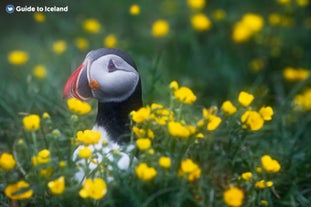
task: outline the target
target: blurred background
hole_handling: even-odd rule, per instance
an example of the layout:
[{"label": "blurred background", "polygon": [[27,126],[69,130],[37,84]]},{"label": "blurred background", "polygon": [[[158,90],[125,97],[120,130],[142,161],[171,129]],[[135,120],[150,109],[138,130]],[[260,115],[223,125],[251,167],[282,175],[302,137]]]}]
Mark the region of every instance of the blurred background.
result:
[{"label": "blurred background", "polygon": [[[58,118],[57,123],[61,126],[66,104],[62,97],[62,91],[67,78],[81,63],[89,50],[104,47],[116,47],[129,53],[135,61],[142,78],[144,100],[146,104],[153,102],[163,102],[169,81],[175,80],[192,88],[199,98],[200,105],[220,104],[227,99],[235,98],[240,90],[247,90],[257,95],[268,95],[264,103],[274,106],[281,106],[283,102],[288,101],[288,96],[294,88],[298,92],[309,85],[308,81],[298,82],[307,78],[311,63],[311,6],[308,0],[264,0],[260,1],[232,0],[205,1],[201,0],[119,1],[87,1],[77,0],[73,2],[50,0],[48,1],[29,1],[11,2],[15,6],[47,6],[68,7],[68,12],[15,12],[11,14],[5,13],[5,3],[0,8],[0,52],[0,139],[5,141],[0,146],[10,145],[11,140],[20,136],[21,116],[26,113],[39,113],[47,112]],[[90,123],[94,122],[91,116]]]}]

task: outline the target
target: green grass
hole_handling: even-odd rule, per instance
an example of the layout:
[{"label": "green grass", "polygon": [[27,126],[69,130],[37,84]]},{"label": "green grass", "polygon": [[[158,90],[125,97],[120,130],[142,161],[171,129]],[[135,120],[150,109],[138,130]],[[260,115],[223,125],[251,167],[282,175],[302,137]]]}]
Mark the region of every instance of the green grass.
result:
[{"label": "green grass", "polygon": [[[46,21],[40,24],[34,20],[32,13],[7,15],[1,8],[0,27],[6,29],[1,31],[0,37],[0,155],[4,152],[17,153],[21,163],[27,172],[26,176],[16,168],[11,174],[0,169],[0,206],[8,206],[9,201],[4,194],[5,185],[23,178],[30,182],[35,193],[32,198],[21,202],[21,206],[31,205],[44,206],[96,206],[100,205],[115,206],[196,206],[224,206],[223,193],[231,185],[241,188],[245,194],[243,206],[260,206],[260,199],[268,200],[270,206],[311,206],[311,174],[310,129],[311,117],[310,110],[298,111],[293,109],[293,98],[311,85],[310,77],[302,81],[290,82],[283,77],[283,70],[287,67],[310,69],[311,45],[310,4],[305,7],[298,7],[295,0],[289,5],[281,5],[274,1],[208,1],[201,11],[211,20],[212,26],[208,31],[198,32],[191,27],[190,18],[196,11],[191,10],[183,0],[163,0],[155,3],[141,0],[135,2],[141,7],[141,13],[137,16],[130,15],[128,10],[132,2],[91,2],[68,3],[69,13],[46,13]],[[74,174],[75,164],[70,160],[73,147],[70,143],[70,138],[75,137],[77,131],[93,127],[96,114],[96,100],[89,101],[93,108],[91,114],[78,116],[78,122],[72,122],[72,115],[61,96],[65,82],[74,69],[78,67],[89,50],[104,47],[103,40],[108,34],[114,34],[117,38],[117,47],[128,52],[136,62],[142,79],[144,104],[160,103],[169,109],[170,103],[168,84],[173,80],[192,89],[198,99],[193,105],[182,107],[182,118],[188,124],[195,125],[198,120],[202,118],[201,111],[203,107],[218,106],[217,115],[222,116],[222,123],[216,131],[210,132],[202,130],[205,136],[204,140],[199,140],[193,136],[187,140],[179,140],[170,136],[166,128],[152,125],[156,138],[151,145],[155,150],[155,155],[150,155],[146,152],[141,152],[138,162],[145,162],[157,169],[158,173],[154,180],[146,182],[140,180],[135,173],[135,164],[126,172],[112,171],[115,181],[107,184],[107,195],[99,201],[80,198],[78,193],[81,188],[80,184],[68,180]],[[265,105],[273,106],[274,114],[272,121],[266,123],[262,129],[255,132],[241,129],[239,124],[241,112],[231,117],[224,116],[220,108],[224,100],[231,100],[236,106],[238,93],[244,90],[254,94],[255,100],[251,107],[256,110]],[[49,148],[53,156],[53,167],[61,160],[67,160],[68,166],[63,170],[55,169],[50,178],[40,178],[38,168],[33,167],[30,160],[35,151],[26,149],[33,149],[32,134],[23,128],[22,119],[26,114],[41,114],[48,112],[51,117],[50,121],[43,120],[39,130],[35,134],[41,139],[38,143],[39,149]],[[260,190],[254,188],[254,181],[247,183],[238,179],[241,173],[251,170],[255,176],[255,168],[260,165],[260,157],[265,154],[269,154],[281,164],[281,171],[274,174],[257,174],[258,178],[272,179],[274,187]],[[256,13],[264,19],[264,28],[244,43],[237,43],[232,40],[231,35],[235,24],[245,13]],[[199,165],[202,171],[200,179],[192,183],[178,176],[181,160],[191,158]],[[60,196],[50,195],[46,183],[63,174],[66,178],[66,192]],[[151,33],[151,26],[156,19],[165,19],[170,25],[169,34],[161,38],[154,38]],[[9,63],[7,59],[8,54],[15,50],[24,50],[30,57],[26,63],[19,66]],[[82,27],[83,21],[88,18],[95,18],[103,26],[98,34],[87,33]],[[157,166],[157,160],[162,154],[174,158],[173,165],[169,174]],[[269,25],[269,17],[270,13],[277,13],[291,21],[293,25]],[[33,75],[32,70],[38,64],[45,65],[48,75],[43,79],[39,79]],[[52,44],[58,40],[64,40],[67,44],[66,51],[60,55],[52,51]],[[75,46],[74,41],[78,36],[89,40],[88,50],[81,51]],[[249,65],[254,58],[258,58],[264,63],[258,72],[252,71]],[[216,20],[213,14],[216,9],[223,9],[227,15],[221,20]],[[16,150],[18,138],[23,138],[29,148]],[[56,128],[62,133],[58,136],[52,133]],[[175,103],[174,110],[178,109],[179,105]],[[107,173],[101,176],[106,179]],[[76,203],[69,203],[74,199]]]}]

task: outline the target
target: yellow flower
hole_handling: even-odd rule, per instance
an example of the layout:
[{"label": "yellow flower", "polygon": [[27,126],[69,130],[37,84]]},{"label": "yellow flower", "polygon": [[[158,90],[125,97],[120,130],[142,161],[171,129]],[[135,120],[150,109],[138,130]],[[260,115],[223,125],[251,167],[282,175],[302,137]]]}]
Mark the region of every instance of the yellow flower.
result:
[{"label": "yellow flower", "polygon": [[48,149],[44,149],[40,151],[39,151],[37,155],[38,156],[33,156],[32,159],[32,163],[35,167],[36,166],[39,164],[45,164],[50,162],[50,151]]},{"label": "yellow flower", "polygon": [[5,189],[5,195],[11,199],[14,200],[22,200],[30,198],[33,194],[33,192],[30,188],[30,184],[25,181],[21,180],[16,183],[8,185]]},{"label": "yellow flower", "polygon": [[223,102],[221,109],[223,110],[223,112],[229,115],[230,115],[234,114],[237,110],[237,108],[233,105],[231,101],[227,100],[228,101]]},{"label": "yellow flower", "polygon": [[188,138],[191,134],[191,132],[188,127],[181,124],[180,122],[170,121],[168,124],[168,131],[171,136],[183,138]]},{"label": "yellow flower", "polygon": [[248,93],[244,91],[241,91],[239,94],[238,99],[239,103],[246,107],[250,105],[254,99],[254,96],[253,95]]},{"label": "yellow flower", "polygon": [[92,18],[89,18],[85,20],[84,21],[82,25],[83,29],[87,32],[90,33],[99,33],[99,32],[101,29],[101,25],[96,19]]},{"label": "yellow flower", "polygon": [[264,26],[264,22],[263,18],[259,15],[250,13],[246,13],[248,14],[243,15],[242,19],[234,25],[234,27],[232,35],[232,39],[236,42],[242,42],[247,40],[253,35],[257,32],[259,32],[263,27]]},{"label": "yellow flower", "polygon": [[266,107],[261,107],[259,111],[260,114],[265,121],[267,121],[271,120],[274,113],[272,107],[268,106]]},{"label": "yellow flower", "polygon": [[258,180],[255,184],[255,187],[261,189],[268,187],[272,187],[273,186],[273,182],[271,181],[260,180],[259,182]]},{"label": "yellow flower", "polygon": [[163,105],[155,103],[152,103],[151,106],[151,119],[157,122],[157,124],[161,125],[165,125],[167,122],[168,121],[173,120],[173,112],[165,108],[164,107]]},{"label": "yellow flower", "polygon": [[59,195],[63,193],[65,189],[65,180],[64,176],[62,176],[60,177],[55,180],[48,182],[48,186],[51,193],[57,195]]},{"label": "yellow flower", "polygon": [[25,129],[29,131],[33,131],[37,130],[40,126],[40,118],[39,116],[35,114],[30,114],[32,115],[25,116],[23,119],[23,125]]},{"label": "yellow flower", "polygon": [[151,146],[151,140],[147,138],[139,138],[136,142],[136,146],[137,146],[139,150],[146,150],[150,148]]},{"label": "yellow flower", "polygon": [[276,13],[271,13],[269,16],[269,23],[272,25],[277,25],[281,23],[282,17],[280,14]]},{"label": "yellow flower", "polygon": [[157,38],[166,36],[169,32],[170,28],[168,22],[165,20],[160,19],[160,20],[155,21],[152,26],[151,32],[153,36]]},{"label": "yellow flower", "polygon": [[89,158],[92,154],[92,152],[90,148],[86,146],[82,147],[84,148],[79,149],[78,154],[79,157],[82,158]]},{"label": "yellow flower", "polygon": [[222,20],[225,19],[226,15],[226,12],[222,9],[216,9],[213,13],[213,15],[214,19],[218,20]]},{"label": "yellow flower", "polygon": [[182,103],[187,104],[191,104],[196,101],[197,97],[194,94],[190,88],[182,86],[183,87],[181,87],[174,91],[174,95],[177,100]]},{"label": "yellow flower", "polygon": [[67,43],[63,40],[58,40],[54,42],[52,46],[52,51],[53,49],[54,53],[59,54],[61,54],[65,52],[67,48]]},{"label": "yellow flower", "polygon": [[241,22],[245,25],[253,32],[257,32],[261,30],[263,28],[264,24],[264,19],[259,15],[250,13],[246,13],[242,18]]},{"label": "yellow flower", "polygon": [[249,181],[252,177],[252,173],[250,172],[246,172],[242,173],[241,177],[246,181]]},{"label": "yellow flower", "polygon": [[117,46],[117,39],[115,35],[113,34],[109,34],[104,40],[104,46],[108,48],[113,48]]},{"label": "yellow flower", "polygon": [[45,22],[46,18],[46,15],[44,13],[40,12],[35,12],[33,16],[35,21],[39,23],[41,23]]},{"label": "yellow flower", "polygon": [[281,166],[278,161],[273,159],[268,155],[265,155],[261,157],[261,163],[264,170],[269,173],[274,173],[278,172],[281,168]]},{"label": "yellow flower", "polygon": [[67,101],[67,105],[70,110],[75,113],[82,115],[88,114],[92,109],[91,105],[86,102],[84,102],[74,98],[69,98]]},{"label": "yellow flower", "polygon": [[225,191],[223,195],[224,200],[227,205],[231,207],[238,207],[242,206],[244,197],[244,192],[240,189],[236,187],[231,187]]},{"label": "yellow flower", "polygon": [[80,142],[85,145],[96,144],[100,141],[101,135],[101,133],[97,131],[89,130],[85,130],[83,131],[79,131],[77,132],[77,136],[76,140]]},{"label": "yellow flower", "polygon": [[150,107],[146,106],[148,107],[143,107],[141,108],[137,111],[133,111],[131,112],[132,120],[137,123],[142,123],[148,120],[150,116]]},{"label": "yellow flower", "polygon": [[39,79],[44,79],[46,76],[47,75],[46,68],[44,65],[38,65],[34,67],[33,70],[33,75]]},{"label": "yellow flower", "polygon": [[163,168],[170,168],[171,166],[171,159],[170,158],[166,156],[162,156],[161,158],[160,156],[158,163],[159,161],[159,166]]},{"label": "yellow flower", "polygon": [[136,4],[134,4],[130,6],[129,13],[134,16],[141,14],[140,13],[140,6]]},{"label": "yellow flower", "polygon": [[60,168],[65,168],[67,165],[66,161],[60,161],[58,164]]},{"label": "yellow flower", "polygon": [[297,5],[301,7],[305,7],[308,6],[309,2],[309,0],[296,0]]},{"label": "yellow flower", "polygon": [[260,203],[261,206],[267,206],[265,207],[269,206],[269,204],[267,200],[261,200]]},{"label": "yellow flower", "polygon": [[157,174],[157,172],[155,168],[151,167],[150,167],[145,163],[140,163],[135,169],[137,177],[140,179],[144,181],[149,181],[153,179]]},{"label": "yellow flower", "polygon": [[187,5],[188,3],[189,8],[199,10],[203,8],[204,8],[205,4],[205,0],[187,0]]},{"label": "yellow flower", "polygon": [[276,1],[280,4],[287,5],[285,4],[290,4],[291,2],[291,0],[278,0]]},{"label": "yellow flower", "polygon": [[245,125],[251,129],[251,130],[256,131],[262,128],[264,123],[264,121],[260,114],[258,112],[250,110],[247,110],[241,117],[241,122],[245,124],[247,124]]},{"label": "yellow flower", "polygon": [[86,179],[83,184],[83,187],[79,192],[80,197],[85,198],[91,198],[95,200],[98,200],[102,198],[106,195],[107,191],[107,188],[106,183],[103,179],[99,178],[94,178],[96,179]]},{"label": "yellow flower", "polygon": [[301,68],[296,69],[291,67],[286,67],[283,71],[283,76],[286,80],[291,81],[301,81],[307,79],[309,75],[309,71],[305,69]]},{"label": "yellow flower", "polygon": [[41,169],[40,170],[40,174],[42,177],[49,178],[51,175],[53,171],[53,169],[51,168],[43,168]]},{"label": "yellow flower", "polygon": [[260,58],[254,58],[254,60],[253,58],[249,64],[250,69],[254,72],[258,72],[263,69],[264,65],[264,61]]},{"label": "yellow flower", "polygon": [[169,86],[170,90],[173,90],[174,91],[178,89],[179,87],[179,85],[177,81],[174,81],[170,82]]},{"label": "yellow flower", "polygon": [[233,29],[232,38],[234,41],[238,43],[243,42],[249,39],[252,35],[253,34],[251,30],[243,24],[239,22],[235,24]]},{"label": "yellow flower", "polygon": [[77,48],[81,50],[82,51],[84,51],[88,49],[89,47],[89,41],[87,39],[79,37],[77,37],[74,42]]},{"label": "yellow flower", "polygon": [[0,168],[4,169],[5,170],[12,170],[15,166],[16,162],[12,154],[6,153],[2,153],[0,157]]},{"label": "yellow flower", "polygon": [[23,65],[28,61],[29,57],[27,52],[20,50],[15,50],[9,53],[7,59],[8,57],[8,62],[13,65]]},{"label": "yellow flower", "polygon": [[199,13],[194,15],[191,17],[191,23],[194,29],[198,31],[204,31],[210,29],[212,24],[211,23],[210,19],[205,15],[203,13]]},{"label": "yellow flower", "polygon": [[218,128],[218,127],[222,121],[223,120],[219,117],[214,115],[210,115],[208,119],[207,130],[212,131]]},{"label": "yellow flower", "polygon": [[42,118],[45,119],[50,119],[50,116],[48,112],[45,112],[42,114]]},{"label": "yellow flower", "polygon": [[306,111],[311,110],[311,88],[307,89],[301,94],[296,95],[294,98],[294,109],[299,111]]},{"label": "yellow flower", "polygon": [[187,180],[191,182],[199,179],[201,174],[201,170],[199,166],[190,159],[186,159],[181,162],[181,165],[179,171],[179,175],[182,176],[186,176]]}]

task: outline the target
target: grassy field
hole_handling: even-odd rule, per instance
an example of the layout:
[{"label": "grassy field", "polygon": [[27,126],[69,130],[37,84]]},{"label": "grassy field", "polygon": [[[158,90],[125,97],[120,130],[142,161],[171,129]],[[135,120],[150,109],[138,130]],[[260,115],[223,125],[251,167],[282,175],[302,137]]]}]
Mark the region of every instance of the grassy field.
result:
[{"label": "grassy field", "polygon": [[[117,1],[79,2],[74,3],[55,1],[42,2],[49,6],[68,6],[68,12],[38,13],[30,12],[7,14],[1,6],[0,15],[1,36],[0,44],[0,206],[12,206],[17,203],[21,206],[250,206],[275,206],[306,207],[311,206],[311,112],[311,83],[310,79],[311,57],[311,4],[308,0],[238,1],[226,0],[212,1],[196,0],[126,1]],[[75,105],[70,108],[62,97],[63,87],[71,73],[81,64],[88,51],[103,47],[115,47],[128,52],[135,60],[142,79],[144,108],[131,114],[135,148],[131,155],[140,154],[127,171],[117,170],[114,163],[107,158],[85,182],[79,183],[72,179],[77,169],[76,162],[72,161],[72,153],[77,143],[78,130],[87,136],[94,123],[97,105],[94,99],[83,105]],[[124,149],[120,148],[110,153],[117,159]],[[86,162],[93,157],[87,154],[78,158]],[[40,6],[45,5],[34,1],[27,5]],[[92,110],[80,112],[90,106]]]}]

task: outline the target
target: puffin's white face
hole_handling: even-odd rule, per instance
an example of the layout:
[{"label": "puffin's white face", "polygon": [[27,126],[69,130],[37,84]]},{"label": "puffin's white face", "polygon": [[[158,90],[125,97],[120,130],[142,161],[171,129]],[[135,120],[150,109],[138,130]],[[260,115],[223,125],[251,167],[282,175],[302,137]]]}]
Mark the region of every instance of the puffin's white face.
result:
[{"label": "puffin's white face", "polygon": [[91,63],[87,67],[87,74],[89,83],[92,90],[93,97],[97,99],[102,102],[117,102],[122,101],[128,98],[134,91],[138,83],[139,79],[139,75],[137,71],[130,65],[120,57],[112,54],[110,54],[101,57]]},{"label": "puffin's white face", "polygon": [[64,89],[63,96],[64,98],[74,97],[81,100],[86,100],[91,98],[95,98],[102,102],[121,102],[125,100],[132,95],[136,88],[139,83],[139,75],[135,68],[126,62],[124,59],[117,55],[113,54],[105,54],[97,58],[92,57],[95,51],[91,51],[84,61],[81,66],[77,68],[75,72],[71,75],[66,84]]}]

